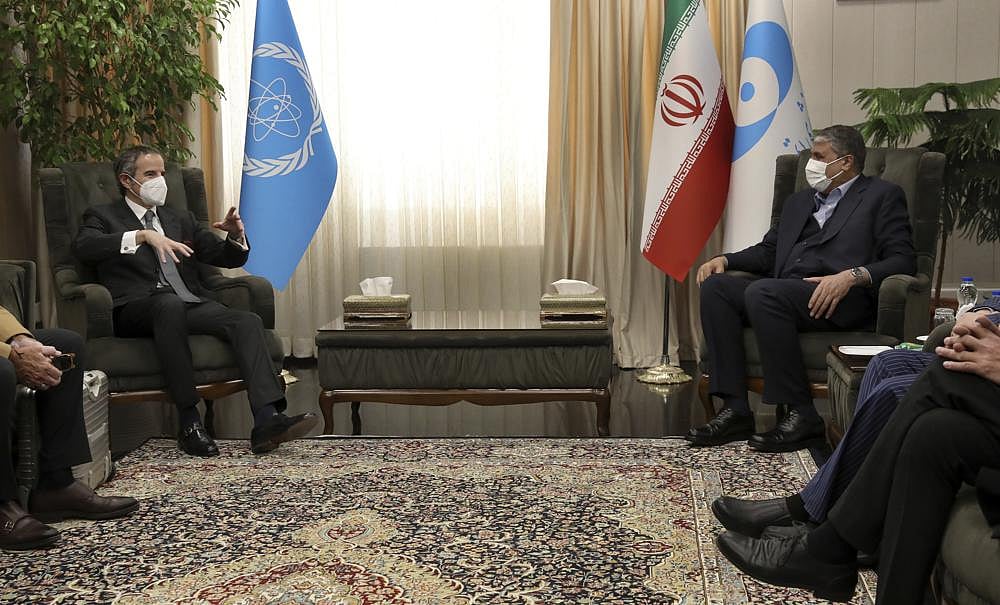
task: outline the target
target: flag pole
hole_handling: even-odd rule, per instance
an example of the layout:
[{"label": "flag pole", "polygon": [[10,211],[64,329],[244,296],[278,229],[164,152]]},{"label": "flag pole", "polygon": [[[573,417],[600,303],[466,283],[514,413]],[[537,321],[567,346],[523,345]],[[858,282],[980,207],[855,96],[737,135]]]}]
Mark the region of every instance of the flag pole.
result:
[{"label": "flag pole", "polygon": [[663,327],[661,356],[659,364],[637,373],[636,378],[640,382],[656,384],[679,384],[691,381],[692,377],[686,373],[679,367],[669,364],[669,325],[670,285],[672,278],[666,274],[664,285]]}]

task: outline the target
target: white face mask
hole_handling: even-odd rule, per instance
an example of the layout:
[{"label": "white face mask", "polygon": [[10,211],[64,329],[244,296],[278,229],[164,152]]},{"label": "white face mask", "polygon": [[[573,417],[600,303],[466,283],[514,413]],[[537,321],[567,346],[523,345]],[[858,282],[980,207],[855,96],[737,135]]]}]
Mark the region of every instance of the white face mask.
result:
[{"label": "white face mask", "polygon": [[821,161],[814,158],[810,158],[805,167],[805,171],[806,179],[810,186],[821,193],[825,192],[835,178],[844,173],[843,169],[839,172],[831,177],[826,177],[826,169],[828,165],[838,161],[849,156],[845,155],[827,163]]},{"label": "white face mask", "polygon": [[139,195],[143,202],[151,206],[164,206],[168,189],[165,180],[164,176],[159,176],[141,183],[129,175],[125,175],[134,182],[140,185],[140,190]]}]

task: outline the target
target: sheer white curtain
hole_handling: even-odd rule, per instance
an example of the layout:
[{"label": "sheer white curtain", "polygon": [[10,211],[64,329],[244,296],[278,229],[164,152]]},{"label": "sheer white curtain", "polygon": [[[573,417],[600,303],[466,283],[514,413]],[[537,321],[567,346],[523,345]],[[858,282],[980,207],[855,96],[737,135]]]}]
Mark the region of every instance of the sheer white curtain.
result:
[{"label": "sheer white curtain", "polygon": [[[549,3],[536,0],[423,0],[419,2],[356,0],[290,0],[290,7],[339,161],[339,175],[331,205],[307,253],[285,291],[276,294],[277,327],[292,355],[312,355],[316,328],[339,315],[344,296],[359,293],[358,282],[367,276],[387,275],[395,278],[394,292],[410,292],[416,310],[463,311],[474,317],[488,312],[515,321],[538,307],[545,185],[549,51]],[[219,78],[228,94],[221,102],[224,200],[236,201],[239,195],[255,1],[242,2],[225,31],[219,54]]]}]

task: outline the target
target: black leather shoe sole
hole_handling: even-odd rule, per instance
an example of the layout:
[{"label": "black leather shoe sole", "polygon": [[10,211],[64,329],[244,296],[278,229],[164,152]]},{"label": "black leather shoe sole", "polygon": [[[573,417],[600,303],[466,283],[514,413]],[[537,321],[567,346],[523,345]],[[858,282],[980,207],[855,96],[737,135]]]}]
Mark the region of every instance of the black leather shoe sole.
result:
[{"label": "black leather shoe sole", "polygon": [[40,512],[32,511],[32,516],[44,523],[54,523],[63,521],[67,519],[100,520],[107,520],[119,518],[130,515],[139,509],[139,502],[137,501],[127,506],[112,510],[95,512],[91,511],[69,510],[64,510]]},{"label": "black leather shoe sole", "polygon": [[746,430],[720,435],[686,435],[685,438],[693,447],[708,447],[722,445],[737,441],[745,441],[753,434],[752,430]]},{"label": "black leather shoe sole", "polygon": [[825,442],[825,438],[821,436],[817,436],[802,440],[792,442],[772,443],[760,442],[749,439],[748,444],[749,448],[755,451],[767,453],[779,453],[790,452],[813,447],[822,447]]},{"label": "black leather shoe sole", "polygon": [[719,551],[736,567],[743,573],[758,580],[775,585],[811,590],[816,597],[835,602],[850,602],[854,595],[857,582],[857,572],[839,577],[828,578],[821,582],[809,583],[795,580],[782,574],[780,569],[771,571],[776,572],[773,577],[750,565],[746,564],[740,553],[730,548],[730,544],[721,535],[715,540]]},{"label": "black leather shoe sole", "polygon": [[274,436],[267,440],[257,443],[251,443],[251,452],[255,454],[261,454],[266,453],[275,449],[282,443],[298,439],[304,436],[314,427],[318,424],[319,419],[317,415],[306,415],[299,421],[291,425],[284,431]]},{"label": "black leather shoe sole", "polygon": [[192,447],[186,447],[184,443],[178,440],[178,448],[185,453],[192,456],[207,458],[212,457],[219,456],[220,452],[217,447],[218,446],[204,450],[196,450]]}]

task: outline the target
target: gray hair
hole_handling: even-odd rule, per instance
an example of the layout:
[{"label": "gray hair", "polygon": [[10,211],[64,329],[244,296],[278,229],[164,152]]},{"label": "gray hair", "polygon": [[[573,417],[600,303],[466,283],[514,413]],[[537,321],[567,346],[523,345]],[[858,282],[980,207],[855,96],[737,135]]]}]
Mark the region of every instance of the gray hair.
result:
[{"label": "gray hair", "polygon": [[162,153],[155,148],[144,145],[138,145],[127,149],[120,153],[114,163],[114,171],[116,180],[121,195],[125,196],[126,190],[118,180],[118,175],[125,174],[135,178],[136,163],[139,158],[146,155],[157,155],[162,157]]},{"label": "gray hair", "polygon": [[860,132],[853,127],[844,125],[833,125],[819,131],[814,138],[813,142],[828,142],[838,157],[850,155],[854,157],[854,165],[859,174],[863,171],[866,155],[866,147],[864,139]]}]

